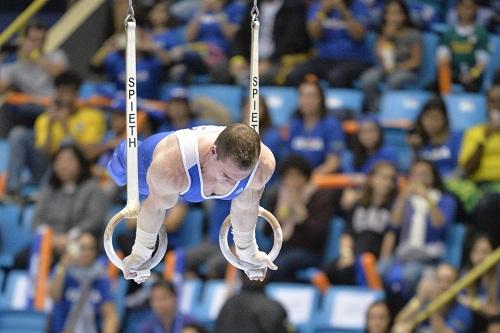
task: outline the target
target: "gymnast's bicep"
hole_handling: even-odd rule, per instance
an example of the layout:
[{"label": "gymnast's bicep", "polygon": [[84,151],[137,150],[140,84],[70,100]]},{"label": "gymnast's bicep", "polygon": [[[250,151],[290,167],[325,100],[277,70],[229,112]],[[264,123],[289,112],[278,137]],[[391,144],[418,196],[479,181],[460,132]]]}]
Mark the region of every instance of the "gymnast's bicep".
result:
[{"label": "gymnast's bicep", "polygon": [[184,185],[187,180],[185,174],[179,172],[178,168],[173,167],[167,168],[163,158],[159,158],[154,160],[148,170],[146,179],[148,184],[149,192],[148,199],[157,207],[161,209],[167,209],[172,207],[177,202],[179,195],[182,191]]}]

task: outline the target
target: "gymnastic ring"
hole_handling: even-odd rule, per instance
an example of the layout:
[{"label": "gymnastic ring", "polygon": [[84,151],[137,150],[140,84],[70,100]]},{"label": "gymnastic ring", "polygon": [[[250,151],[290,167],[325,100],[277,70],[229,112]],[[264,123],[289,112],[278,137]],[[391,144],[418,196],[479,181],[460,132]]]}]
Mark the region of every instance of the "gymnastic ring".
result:
[{"label": "gymnastic ring", "polygon": [[[118,268],[123,271],[124,267],[122,259],[119,258],[115,251],[113,247],[112,240],[113,233],[116,227],[120,221],[127,218],[132,218],[137,216],[128,215],[125,207],[124,209],[119,212],[112,217],[108,223],[105,230],[104,235],[104,248],[107,255],[111,262]],[[159,233],[159,243],[158,248],[155,254],[140,267],[139,270],[150,270],[156,266],[162,261],[165,256],[168,241],[167,236],[167,231],[163,223]]]},{"label": "gymnastic ring", "polygon": [[[242,270],[255,269],[261,269],[268,266],[264,266],[260,267],[241,260],[234,255],[231,251],[227,240],[229,229],[231,225],[231,216],[227,216],[222,225],[219,235],[219,243],[222,253],[229,263],[230,263],[237,268]],[[281,249],[283,240],[282,229],[274,215],[262,207],[259,207],[258,216],[266,220],[272,226],[274,237],[274,243],[272,249],[268,255],[273,262],[278,255]]]}]

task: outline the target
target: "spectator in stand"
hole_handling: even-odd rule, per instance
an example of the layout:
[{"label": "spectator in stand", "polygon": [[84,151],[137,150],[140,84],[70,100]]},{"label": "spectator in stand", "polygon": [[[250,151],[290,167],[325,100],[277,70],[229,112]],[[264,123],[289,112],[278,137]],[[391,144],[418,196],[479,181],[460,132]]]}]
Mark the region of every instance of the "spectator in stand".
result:
[{"label": "spectator in stand", "polygon": [[[498,267],[493,267],[490,271],[485,274],[461,294],[458,299],[461,303],[469,308],[474,314],[474,332],[484,332],[487,327],[488,319],[493,316],[500,314],[500,288],[499,271]],[[469,251],[463,251],[467,254],[463,273],[466,274],[476,266],[485,260],[485,258],[493,252],[493,244],[488,235],[480,233],[474,234],[470,243]]]},{"label": "spectator in stand", "polygon": [[[491,28],[491,32],[495,32],[494,20],[495,10],[498,5],[496,0],[474,0],[477,7],[476,13],[474,19],[475,24],[484,27]],[[457,8],[451,8],[448,12],[446,16],[446,23],[449,25],[456,25],[459,20],[459,14]]]},{"label": "spectator in stand", "polygon": [[[381,262],[379,268],[387,285],[398,294],[405,295],[413,292],[423,268],[441,259],[445,252],[446,231],[454,219],[457,205],[455,199],[450,195],[446,193],[440,176],[433,163],[425,160],[416,160],[411,166],[407,185],[399,192],[392,209],[392,221],[393,225],[400,228],[398,244],[395,251],[395,256]],[[401,289],[401,285],[405,290],[394,290],[394,288]]]},{"label": "spectator in stand", "polygon": [[140,331],[142,333],[184,333],[184,327],[194,322],[193,319],[188,318],[180,313],[177,308],[178,303],[177,298],[177,294],[174,285],[169,281],[161,279],[155,282],[151,288],[150,299],[150,304],[153,314],[150,319],[144,322]]},{"label": "spectator in stand", "polygon": [[189,128],[201,125],[201,122],[197,120],[195,115],[190,106],[188,94],[187,90],[183,88],[175,88],[170,91],[167,102],[166,110],[166,121],[159,127],[157,131],[160,132],[174,131],[185,128]]},{"label": "spectator in stand", "polygon": [[[260,23],[259,58],[259,70],[261,83],[273,85],[278,84],[284,84],[287,76],[294,67],[308,59],[310,43],[306,25],[306,17],[307,9],[304,1],[296,0],[266,0],[259,3]],[[229,71],[234,81],[243,86],[248,85],[250,50],[251,26],[250,22],[253,3],[249,3],[246,11],[245,18],[233,41],[231,48],[232,56],[229,62]]]},{"label": "spectator in stand", "polygon": [[398,164],[396,151],[389,145],[385,145],[383,131],[381,125],[375,117],[364,117],[359,120],[359,129],[355,138],[352,159],[346,159],[342,161],[342,171],[348,173],[354,173],[362,175],[367,173],[372,170],[375,164],[383,160],[391,162],[395,167]]},{"label": "spectator in stand", "polygon": [[438,97],[433,97],[425,103],[416,120],[414,126],[409,132],[407,139],[408,144],[412,147],[414,158],[422,158],[433,162],[440,174],[444,178],[450,178],[458,174],[458,158],[462,141],[462,134],[458,132],[451,132],[446,106],[442,99]]},{"label": "spectator in stand", "polygon": [[299,89],[299,105],[298,109],[288,124],[288,135],[286,141],[288,152],[293,154],[297,154],[305,157],[314,170],[314,173],[321,174],[326,174],[336,172],[340,168],[341,162],[341,153],[344,148],[344,135],[340,124],[337,119],[327,113],[325,102],[324,92],[317,81],[307,80],[300,84]]},{"label": "spectator in stand", "polygon": [[377,301],[370,305],[367,311],[366,322],[366,326],[365,333],[390,333],[391,329],[391,316],[390,311],[388,306],[385,302],[381,301]]},{"label": "spectator in stand", "polygon": [[175,21],[170,15],[170,2],[167,0],[157,0],[150,8],[147,16],[149,28],[148,34],[149,33],[155,43],[165,50],[169,50],[176,46],[180,46],[183,42],[180,35],[173,30]]},{"label": "spectator in stand", "polygon": [[488,45],[488,33],[482,26],[476,25],[474,21],[477,11],[477,7],[474,0],[458,0],[457,5],[458,21],[456,25],[450,26],[443,36],[437,54],[440,69],[439,81],[442,92],[446,92],[450,88],[444,88],[451,82],[461,84],[467,92],[476,92],[480,91],[483,81],[483,75],[489,60]]},{"label": "spectator in stand", "polygon": [[221,333],[233,333],[237,332],[244,333],[288,333],[293,332],[291,325],[288,320],[286,311],[280,303],[269,298],[264,292],[266,281],[252,281],[243,277],[241,292],[237,295],[233,296],[226,301],[221,310],[216,320],[214,332]]},{"label": "spectator in stand", "polygon": [[316,57],[297,67],[288,77],[288,83],[292,85],[298,85],[308,73],[314,74],[320,78],[328,80],[329,84],[334,87],[349,88],[362,72],[369,67],[372,59],[365,40],[366,30],[370,14],[366,6],[359,0],[316,0],[311,5],[308,12],[308,29],[309,35],[316,43],[318,52]]},{"label": "spectator in stand", "polygon": [[[79,149],[73,145],[63,145],[54,157],[53,172],[47,186],[43,187],[36,203],[33,221],[34,230],[39,226],[46,225],[50,227],[54,233],[52,245],[56,258],[63,254],[68,245],[84,230],[98,234],[106,217],[109,205],[109,201],[106,195],[100,188],[97,180],[91,177],[88,163]],[[27,267],[27,258],[30,249],[28,248],[19,255],[16,260],[16,267]]]},{"label": "spectator in stand", "polygon": [[393,333],[403,333],[418,332],[416,333],[431,332],[473,333],[472,328],[472,313],[455,298],[450,302],[431,314],[430,320],[420,325],[414,330],[410,330],[409,323],[419,311],[424,310],[428,304],[441,294],[446,291],[454,284],[458,277],[457,271],[452,265],[445,263],[441,263],[432,271],[420,280],[418,289],[416,294],[401,311],[396,318],[396,322]]},{"label": "spectator in stand", "polygon": [[369,252],[382,259],[391,257],[394,247],[395,239],[391,224],[391,209],[397,190],[396,178],[397,174],[395,167],[387,161],[381,161],[376,163],[367,176],[368,178],[362,191],[348,203],[344,195],[342,199],[342,205],[347,214],[347,227],[340,240],[340,257],[334,261],[327,264],[324,269],[329,279],[334,285],[340,284],[355,285],[356,281],[355,261],[357,256]]},{"label": "spectator in stand", "polygon": [[422,44],[420,32],[414,28],[410,19],[408,9],[403,0],[391,0],[385,4],[383,15],[383,21],[381,29],[381,34],[377,40],[375,52],[380,63],[364,72],[361,78],[361,82],[365,97],[366,104],[368,112],[374,112],[378,111],[379,89],[380,82],[386,83],[389,89],[400,89],[406,86],[417,82],[422,55]]},{"label": "spectator in stand", "polygon": [[21,174],[26,166],[31,171],[33,183],[38,184],[48,169],[50,159],[59,148],[63,142],[72,141],[85,151],[92,146],[101,142],[105,132],[106,124],[104,116],[99,110],[87,107],[79,107],[77,103],[78,92],[81,80],[74,72],[63,72],[56,77],[54,81],[56,88],[55,98],[46,111],[36,118],[34,130],[19,126],[11,130],[9,137],[10,156],[8,166],[7,192],[14,195],[18,195],[21,188]]},{"label": "spectator in stand", "polygon": [[[36,21],[29,23],[21,40],[16,54],[14,60],[7,64],[0,65],[0,95],[10,90],[40,96],[53,96],[55,92],[54,79],[69,66],[68,60],[65,54],[62,50],[58,50],[48,53],[43,52],[48,27]],[[0,111],[0,137],[5,137],[11,128],[17,125],[23,125],[28,127],[32,127],[36,117],[43,112],[43,108],[37,105],[31,104],[17,106],[6,104]]]},{"label": "spectator in stand", "polygon": [[185,325],[182,331],[182,333],[209,333],[209,331],[207,329],[200,325],[194,324],[187,324],[189,325]]},{"label": "spectator in stand", "polygon": [[115,333],[119,331],[119,321],[111,290],[111,283],[105,273],[107,269],[97,260],[98,250],[98,241],[92,233],[83,232],[76,241],[67,246],[64,255],[57,264],[49,288],[49,294],[54,302],[50,332],[68,332],[81,333],[92,332]]},{"label": "spectator in stand", "polygon": [[308,267],[320,265],[325,245],[329,219],[333,216],[333,207],[332,203],[333,195],[331,191],[318,189],[310,180],[312,170],[307,161],[303,157],[291,155],[284,160],[280,168],[280,183],[276,185],[276,190],[269,194],[268,202],[270,210],[280,222],[283,232],[284,244],[279,256],[276,260],[279,270],[271,274],[271,279],[277,281],[295,281],[295,272]]},{"label": "spectator in stand", "polygon": [[500,228],[497,220],[499,212],[500,186],[500,85],[495,85],[488,91],[488,119],[487,123],[476,126],[467,130],[463,138],[461,150],[459,158],[459,162],[465,172],[465,176],[472,180],[477,185],[476,192],[480,193],[481,198],[477,205],[475,220],[480,230],[491,235],[495,242],[495,246],[500,245]]}]

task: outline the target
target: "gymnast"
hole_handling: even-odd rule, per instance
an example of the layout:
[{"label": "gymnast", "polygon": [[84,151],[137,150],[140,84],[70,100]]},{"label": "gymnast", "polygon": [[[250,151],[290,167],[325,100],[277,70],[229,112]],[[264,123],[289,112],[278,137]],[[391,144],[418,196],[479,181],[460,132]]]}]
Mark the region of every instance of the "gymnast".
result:
[{"label": "gymnast", "polygon": [[[138,161],[139,193],[145,198],[139,211],[135,241],[130,255],[123,260],[125,278],[140,283],[147,279],[137,274],[143,264],[151,258],[166,210],[174,206],[181,195],[187,202],[199,202],[209,199],[231,200],[231,208],[230,212],[233,236],[236,247],[236,253],[240,260],[249,264],[245,272],[250,280],[263,280],[268,268],[274,270],[278,269],[266,253],[259,251],[255,237],[255,230],[259,209],[259,202],[265,186],[273,174],[275,167],[275,159],[270,149],[261,142],[259,135],[252,127],[239,123],[226,126],[203,126],[156,134],[138,143]],[[126,165],[127,142],[123,141],[116,149],[108,167],[110,175],[118,185],[122,186],[127,184]]]}]

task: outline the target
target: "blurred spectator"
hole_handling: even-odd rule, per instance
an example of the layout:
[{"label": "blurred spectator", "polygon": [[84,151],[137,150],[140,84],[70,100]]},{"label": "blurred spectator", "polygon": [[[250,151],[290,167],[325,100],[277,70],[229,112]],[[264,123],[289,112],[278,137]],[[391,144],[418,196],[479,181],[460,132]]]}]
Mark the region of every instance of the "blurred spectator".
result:
[{"label": "blurred spectator", "polygon": [[329,219],[333,216],[333,206],[332,202],[333,196],[331,191],[318,189],[310,180],[312,170],[307,161],[303,157],[291,155],[284,160],[280,168],[280,182],[274,192],[269,195],[269,210],[274,213],[282,226],[284,244],[279,256],[275,261],[279,269],[271,274],[271,279],[278,281],[294,281],[296,271],[306,268],[320,265],[325,247]]},{"label": "blurred spectator", "polygon": [[312,73],[322,79],[326,79],[333,87],[351,87],[353,82],[364,70],[368,68],[372,60],[371,53],[365,41],[366,29],[370,14],[361,0],[316,0],[311,5],[308,12],[308,31],[311,38],[316,41],[317,56],[296,68],[289,76],[288,83],[292,85],[298,85],[308,73]]},{"label": "blurred spectator", "polygon": [[389,89],[399,89],[403,88],[409,84],[416,83],[422,56],[422,49],[420,32],[413,27],[409,15],[408,9],[404,2],[400,0],[391,0],[385,4],[383,15],[383,21],[381,29],[381,34],[377,40],[375,52],[378,58],[379,64],[365,71],[361,77],[361,82],[365,97],[366,104],[368,112],[377,112],[378,106],[380,83],[386,83]]},{"label": "blurred spectator", "polygon": [[214,332],[221,333],[289,333],[294,331],[287,319],[287,315],[286,311],[281,304],[276,301],[269,298],[264,292],[266,281],[253,281],[243,277],[242,281],[243,285],[240,293],[228,299],[223,306],[216,321]]},{"label": "blurred spectator", "polygon": [[[496,0],[475,0],[477,8],[476,13],[474,17],[474,22],[478,25],[484,27],[494,28],[494,26],[492,25],[494,17],[494,12],[496,4]],[[456,8],[450,8],[446,16],[446,23],[449,25],[456,25],[459,20],[459,10]],[[491,31],[494,32],[494,29]]]},{"label": "blurred spectator", "polygon": [[483,74],[489,61],[488,44],[488,33],[483,27],[474,23],[474,21],[477,11],[477,6],[473,0],[458,0],[457,5],[458,21],[456,25],[450,26],[443,36],[437,52],[438,62],[440,68],[448,68],[444,73],[441,69],[439,78],[441,88],[447,85],[445,82],[460,83],[467,92],[477,92],[481,89],[483,81]]},{"label": "blurred spectator", "polygon": [[186,38],[189,43],[193,43],[191,51],[184,55],[183,63],[187,66],[189,72],[195,71],[196,74],[202,74],[208,72],[213,72],[214,68],[224,63],[230,51],[230,42],[234,37],[240,25],[243,16],[244,6],[239,1],[217,0],[202,0],[197,14],[191,20],[188,24],[186,30]]},{"label": "blurred spectator", "polygon": [[175,88],[170,91],[165,112],[167,120],[158,128],[157,132],[162,132],[175,131],[180,129],[189,128],[201,125],[201,122],[196,119],[197,118],[190,106],[187,89],[182,88]]},{"label": "blurred spectator", "polygon": [[415,158],[422,158],[433,162],[440,174],[444,178],[449,178],[458,174],[458,158],[462,141],[462,134],[458,132],[451,132],[446,106],[442,99],[438,97],[433,97],[425,103],[416,120],[414,126],[408,133],[407,140],[413,151]]},{"label": "blurred spectator", "polygon": [[[261,83],[273,85],[285,83],[286,77],[294,67],[308,59],[310,42],[306,26],[306,17],[307,9],[304,1],[296,0],[266,0],[259,3],[260,22],[259,57],[259,70]],[[248,82],[251,40],[251,11],[254,3],[249,3],[246,11],[245,18],[233,41],[232,48],[232,57],[229,62],[229,71],[235,82],[243,86],[247,86]]]},{"label": "blurred spectator", "polygon": [[[52,245],[55,256],[61,255],[73,238],[82,232],[82,230],[90,231],[97,234],[101,229],[109,207],[109,201],[96,180],[91,178],[89,166],[81,151],[75,145],[65,145],[55,154],[53,164],[53,172],[47,186],[43,187],[35,207],[33,222],[34,229],[41,225],[46,225],[52,228],[54,235]],[[16,260],[19,267],[26,267],[29,249],[25,249]]]},{"label": "blurred spectator", "polygon": [[500,333],[500,315],[496,315],[489,320],[487,328],[487,333]]},{"label": "blurred spectator", "polygon": [[408,6],[410,14],[411,19],[416,25],[420,30],[425,30],[427,31],[432,30],[434,24],[439,23],[444,21],[445,11],[447,3],[440,0],[408,0],[404,2],[406,2]]},{"label": "blurred spectator", "polygon": [[328,277],[333,284],[345,284],[352,285],[356,284],[356,277],[355,264],[356,256],[369,252],[382,259],[390,257],[394,248],[395,238],[391,228],[391,209],[397,190],[396,178],[397,172],[391,163],[384,161],[377,162],[368,174],[368,178],[362,192],[350,201],[353,203],[345,204],[345,194],[342,201],[347,212],[346,222],[347,227],[340,239],[340,257],[334,261],[326,265],[324,269]]},{"label": "blurred spectator", "polygon": [[0,94],[9,89],[35,95],[52,96],[54,92],[53,79],[55,77],[68,67],[68,60],[65,54],[62,50],[57,50],[47,54],[43,50],[46,38],[48,27],[38,22],[32,22],[27,26],[16,55],[16,61],[0,67]]},{"label": "blurred spectator", "polygon": [[165,50],[169,50],[174,47],[182,44],[183,42],[178,33],[174,31],[173,32],[174,20],[170,15],[170,2],[167,0],[159,0],[154,3],[149,10],[147,18],[150,31],[148,31],[152,36],[153,41],[158,45]]},{"label": "blurred spectator", "polygon": [[399,242],[393,257],[380,263],[379,268],[387,284],[392,288],[403,285],[405,289],[400,292],[404,294],[413,292],[421,272],[425,265],[431,264],[442,257],[445,252],[446,231],[454,219],[457,205],[453,197],[446,193],[440,176],[433,163],[425,160],[417,160],[411,165],[408,182],[404,188],[400,191],[392,208],[392,223],[401,229],[399,233]]},{"label": "blurred spectator", "polygon": [[465,176],[475,182],[475,188],[470,190],[475,192],[480,199],[477,205],[475,215],[475,221],[478,225],[479,229],[490,234],[495,242],[495,246],[500,245],[500,224],[498,224],[498,217],[500,213],[500,114],[500,85],[495,85],[488,92],[488,121],[484,124],[473,127],[467,130],[462,141],[462,147],[460,153],[459,162],[465,172]]},{"label": "blurred spectator", "polygon": [[[441,263],[436,268],[434,272],[430,271],[420,280],[418,289],[416,294],[397,316],[394,333],[409,333],[413,331],[409,327],[409,323],[416,315],[420,311],[424,310],[428,304],[432,302],[437,297],[449,289],[457,280],[458,274],[455,268],[449,264],[445,263]],[[434,332],[472,333],[472,313],[455,299],[450,302],[431,314],[429,321],[422,324],[416,328],[415,333]]]},{"label": "blurred spectator", "polygon": [[182,333],[209,333],[209,331],[200,325],[194,324],[187,324],[189,325],[185,325],[182,331]]},{"label": "blurred spectator", "polygon": [[366,326],[365,333],[389,333],[391,330],[391,316],[388,305],[382,301],[377,301],[370,305],[367,311],[366,320]]},{"label": "blurred spectator", "polygon": [[[469,308],[474,314],[474,332],[484,332],[487,326],[488,318],[500,314],[500,308],[499,304],[500,296],[500,284],[498,267],[495,266],[463,292],[458,298],[461,303]],[[469,251],[465,251],[466,261],[463,274],[466,274],[486,259],[494,250],[492,242],[487,234],[474,234],[470,244]]]},{"label": "blurred spectator", "polygon": [[492,13],[488,26],[489,26],[489,31],[493,33],[500,33],[500,0],[490,0],[489,3]]},{"label": "blurred spectator", "polygon": [[50,332],[68,332],[81,333],[96,332],[111,333],[118,332],[119,322],[111,291],[111,283],[105,274],[106,270],[100,262],[96,260],[98,253],[98,241],[92,233],[84,232],[79,236],[77,241],[70,244],[66,247],[65,254],[57,264],[49,288],[49,293],[54,303],[52,314]]},{"label": "blurred spectator", "polygon": [[344,148],[344,137],[341,125],[333,116],[328,115],[325,103],[324,93],[318,82],[312,81],[305,81],[299,85],[299,106],[293,117],[288,124],[288,130],[287,147],[290,153],[301,155],[307,159],[309,163],[314,169],[314,173],[320,174],[324,174],[336,172],[340,167],[341,157],[341,153]]},{"label": "blurred spectator", "polygon": [[[138,29],[136,35],[136,69],[137,91],[138,97],[153,99],[158,99],[164,67],[170,64],[172,60],[170,54],[157,43],[144,30]],[[94,55],[90,61],[91,68],[95,71],[105,73],[107,81],[114,82],[116,90],[124,90],[126,77],[125,68],[125,52],[126,40],[124,34],[117,34],[110,37]]]},{"label": "blurred spectator", "polygon": [[33,182],[38,184],[49,166],[49,160],[60,147],[63,142],[73,142],[77,144],[84,150],[94,144],[100,143],[104,135],[106,125],[104,116],[99,110],[87,107],[78,107],[77,102],[77,95],[81,80],[74,72],[63,72],[55,78],[56,94],[55,99],[45,112],[36,118],[34,130],[19,126],[11,130],[9,137],[10,156],[8,166],[7,193],[17,195],[22,186],[21,181],[21,174],[26,166],[31,172]]},{"label": "blurred spectator", "polygon": [[398,164],[396,151],[389,145],[385,144],[383,132],[381,125],[375,117],[365,117],[359,120],[359,129],[356,135],[354,143],[352,159],[347,159],[342,161],[342,171],[348,173],[366,174],[373,168],[376,163],[383,160],[391,162],[395,167]]},{"label": "blurred spectator", "polygon": [[150,299],[150,304],[153,314],[150,319],[144,322],[140,331],[142,333],[184,333],[183,328],[187,325],[194,321],[180,313],[177,307],[178,302],[174,285],[170,282],[162,279],[155,282],[151,288]]}]

